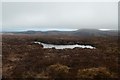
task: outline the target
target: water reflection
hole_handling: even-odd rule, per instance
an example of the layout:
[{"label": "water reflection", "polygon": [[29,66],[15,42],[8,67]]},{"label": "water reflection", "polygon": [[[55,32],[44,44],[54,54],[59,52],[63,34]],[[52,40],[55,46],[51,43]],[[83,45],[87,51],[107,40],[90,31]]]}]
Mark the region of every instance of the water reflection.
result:
[{"label": "water reflection", "polygon": [[42,44],[43,46],[43,48],[49,48],[62,49],[68,48],[72,49],[76,47],[83,48],[95,49],[96,48],[90,45],[77,45],[79,44],[71,45],[60,45],[48,44],[40,42],[33,42],[37,44]]}]

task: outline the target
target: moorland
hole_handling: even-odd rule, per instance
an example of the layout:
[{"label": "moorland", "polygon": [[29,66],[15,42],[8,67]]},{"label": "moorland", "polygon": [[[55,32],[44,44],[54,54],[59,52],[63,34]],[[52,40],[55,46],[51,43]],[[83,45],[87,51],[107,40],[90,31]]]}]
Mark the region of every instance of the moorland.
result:
[{"label": "moorland", "polygon": [[[3,78],[43,78],[47,79],[66,78],[70,78],[68,79],[76,78],[82,80],[82,78],[88,78],[93,79],[100,78],[98,79],[111,78],[118,78],[118,70],[120,65],[118,63],[118,56],[119,52],[118,47],[118,36],[114,34],[116,33],[114,32],[108,32],[90,31],[86,30],[88,31],[79,33],[78,31],[74,32],[56,32],[58,31],[41,32],[29,31],[25,32],[3,33],[2,38],[2,64],[3,70],[2,68],[3,74]],[[33,43],[35,42],[33,41],[40,41],[46,43],[54,44],[58,45],[63,44],[61,45],[74,44],[82,44],[86,45],[88,44],[93,46],[97,49],[77,48],[78,47],[71,49],[63,49],[47,48],[43,48],[43,45]]]}]

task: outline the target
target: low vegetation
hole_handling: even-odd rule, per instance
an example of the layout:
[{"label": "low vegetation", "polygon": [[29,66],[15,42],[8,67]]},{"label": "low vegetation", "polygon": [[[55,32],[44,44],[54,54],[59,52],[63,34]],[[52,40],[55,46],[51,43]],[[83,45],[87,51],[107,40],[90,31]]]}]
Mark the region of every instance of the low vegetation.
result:
[{"label": "low vegetation", "polygon": [[98,79],[103,78],[113,78],[113,74],[111,73],[110,72],[110,71],[103,67],[98,67],[100,68],[96,68],[82,69],[78,70],[78,72],[77,77],[80,78],[89,78],[93,79],[98,78]]},{"label": "low vegetation", "polygon": [[[118,54],[119,54],[117,42],[117,37],[98,37],[86,38],[71,36],[47,36],[19,35],[3,35],[3,41],[2,46],[3,52],[2,50],[3,64],[3,78],[45,78],[49,79],[62,78],[93,78],[91,79],[98,78],[117,78],[119,73],[118,70],[120,65],[118,63]],[[56,48],[48,49],[44,49],[42,45],[34,44],[34,41],[38,41],[40,40],[43,42],[45,42],[57,44],[73,44],[77,43],[82,44],[88,44],[92,45],[96,47],[96,49],[84,49],[80,48],[68,49],[54,49]]]},{"label": "low vegetation", "polygon": [[67,66],[59,64],[53,64],[55,65],[50,65],[48,68],[48,72],[50,76],[58,78],[64,78],[68,75],[69,71],[70,68]]}]

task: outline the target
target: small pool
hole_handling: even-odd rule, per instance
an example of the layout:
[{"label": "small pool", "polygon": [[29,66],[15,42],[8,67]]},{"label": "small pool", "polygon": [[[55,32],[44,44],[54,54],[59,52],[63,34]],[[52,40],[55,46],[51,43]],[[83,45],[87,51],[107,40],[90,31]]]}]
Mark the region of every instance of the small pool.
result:
[{"label": "small pool", "polygon": [[72,49],[77,47],[81,48],[85,48],[94,49],[96,48],[90,45],[80,45],[76,44],[72,45],[60,45],[48,44],[40,42],[36,42],[38,41],[34,42],[35,44],[39,44],[43,45],[43,48],[49,48],[62,49],[68,48]]}]

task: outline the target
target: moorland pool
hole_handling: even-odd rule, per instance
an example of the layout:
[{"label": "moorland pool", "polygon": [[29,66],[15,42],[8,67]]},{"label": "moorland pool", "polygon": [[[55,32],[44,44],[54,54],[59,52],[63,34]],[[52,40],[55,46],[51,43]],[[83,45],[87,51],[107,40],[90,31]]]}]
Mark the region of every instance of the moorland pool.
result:
[{"label": "moorland pool", "polygon": [[42,44],[43,46],[43,48],[49,48],[62,49],[68,48],[72,49],[76,47],[83,48],[95,49],[96,48],[90,45],[80,45],[76,44],[72,45],[60,45],[48,44],[40,42],[39,42],[35,41],[37,42],[33,42],[37,44]]}]

